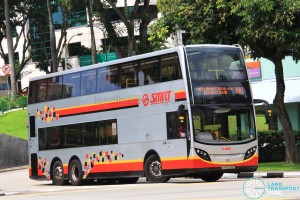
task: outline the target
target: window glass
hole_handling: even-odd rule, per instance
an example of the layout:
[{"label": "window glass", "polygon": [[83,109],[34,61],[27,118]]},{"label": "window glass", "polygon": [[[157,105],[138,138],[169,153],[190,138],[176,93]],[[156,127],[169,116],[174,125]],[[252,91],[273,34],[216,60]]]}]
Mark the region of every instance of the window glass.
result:
[{"label": "window glass", "polygon": [[8,90],[8,84],[6,83],[0,83],[0,90]]},{"label": "window glass", "polygon": [[58,76],[54,77],[47,79],[48,83],[48,94],[47,98],[48,102],[50,100],[54,100],[61,99],[62,97],[62,76]]},{"label": "window glass", "polygon": [[87,71],[81,72],[81,95],[85,95],[92,94],[96,92],[96,70],[89,70]]},{"label": "window glass", "polygon": [[177,54],[170,54],[172,55],[168,55],[162,56],[161,61],[161,82],[169,81],[174,80],[180,79],[182,78],[179,61]]},{"label": "window glass", "polygon": [[159,82],[159,57],[153,57],[155,58],[146,59],[142,60],[142,61],[140,64],[138,74],[138,85],[146,85],[155,83]]},{"label": "window glass", "polygon": [[97,92],[103,92],[115,90],[119,88],[118,69],[118,67],[114,66],[113,67],[107,68],[101,68],[97,70]]},{"label": "window glass", "polygon": [[178,113],[179,112],[171,112],[167,113],[167,138],[169,139],[173,139],[186,137],[188,124],[187,117],[186,118],[187,113],[185,110],[183,115],[184,117],[184,119],[180,119],[182,120],[180,124],[180,120]]},{"label": "window glass", "polygon": [[109,120],[107,121],[98,121],[85,123],[64,125],[55,127],[41,128],[38,130],[39,146],[39,150],[57,149],[66,148],[70,148],[86,146],[106,145],[113,144],[118,144],[117,120]]},{"label": "window glass", "polygon": [[37,95],[36,98],[37,101],[35,102],[45,102],[47,98],[47,81],[46,79],[44,80],[37,81],[36,90],[37,88],[36,92],[37,90],[36,95]]},{"label": "window glass", "polygon": [[99,124],[101,124],[98,122],[91,122],[89,123],[84,123],[82,129],[83,129],[84,141],[84,146],[93,146],[101,144],[100,143],[100,142]]},{"label": "window glass", "polygon": [[63,75],[63,85],[64,85],[63,89],[64,89],[63,93],[63,97],[66,98],[71,97],[75,97],[80,95],[80,73],[71,73],[73,74],[69,74]]},{"label": "window glass", "polygon": [[63,148],[64,140],[64,138],[60,129],[60,127],[51,127],[47,128],[43,128],[38,130],[39,146],[39,150],[43,150],[56,149]]},{"label": "window glass", "polygon": [[246,80],[246,68],[242,61],[243,58],[239,49],[225,48],[207,48],[191,47],[187,49],[187,54],[190,71],[192,80]]},{"label": "window glass", "polygon": [[29,84],[29,88],[28,103],[29,104],[37,103],[38,101],[38,97],[39,95],[38,93],[39,89],[38,91],[39,87],[39,81],[31,81]]},{"label": "window glass", "polygon": [[62,127],[65,129],[63,129],[65,136],[65,142],[67,147],[81,147],[83,145],[82,136],[81,125],[75,124],[71,125],[67,125]]},{"label": "window glass", "polygon": [[194,128],[195,140],[201,142],[233,142],[249,140],[255,138],[253,114],[249,109],[229,109],[225,108],[211,109],[201,109],[195,108],[193,111],[193,118]]},{"label": "window glass", "polygon": [[137,71],[138,63],[136,62],[132,62],[134,63],[127,63],[123,65],[121,65],[121,88],[125,88],[138,86],[137,85]]},{"label": "window glass", "polygon": [[102,144],[116,144],[118,143],[117,136],[117,129],[116,122],[111,121],[107,121],[105,124],[105,126],[103,132],[104,133],[103,142]]}]

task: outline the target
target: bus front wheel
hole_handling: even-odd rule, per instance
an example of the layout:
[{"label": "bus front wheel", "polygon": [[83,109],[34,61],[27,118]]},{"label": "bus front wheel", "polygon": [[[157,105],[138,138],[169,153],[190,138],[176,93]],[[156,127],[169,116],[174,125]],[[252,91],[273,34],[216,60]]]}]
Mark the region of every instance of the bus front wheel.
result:
[{"label": "bus front wheel", "polygon": [[69,179],[72,185],[77,186],[81,184],[82,183],[82,179],[83,175],[81,164],[79,160],[75,159],[71,161],[69,168]]},{"label": "bus front wheel", "polygon": [[170,177],[162,175],[162,167],[161,163],[159,159],[156,155],[150,155],[146,160],[144,168],[145,175],[148,180],[153,183],[164,183],[170,180]]},{"label": "bus front wheel", "polygon": [[52,178],[53,184],[58,185],[65,185],[67,182],[67,180],[64,180],[64,175],[63,166],[61,162],[61,161],[58,160],[54,162],[52,169]]}]

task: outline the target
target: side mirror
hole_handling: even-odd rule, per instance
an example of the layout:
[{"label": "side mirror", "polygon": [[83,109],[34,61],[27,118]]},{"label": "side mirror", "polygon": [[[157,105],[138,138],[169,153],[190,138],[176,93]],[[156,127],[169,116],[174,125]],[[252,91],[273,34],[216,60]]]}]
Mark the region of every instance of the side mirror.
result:
[{"label": "side mirror", "polygon": [[271,118],[272,112],[270,104],[269,105],[268,101],[260,99],[254,99],[254,104],[263,104],[264,108],[264,112],[266,121],[266,124],[269,124],[271,122]]}]

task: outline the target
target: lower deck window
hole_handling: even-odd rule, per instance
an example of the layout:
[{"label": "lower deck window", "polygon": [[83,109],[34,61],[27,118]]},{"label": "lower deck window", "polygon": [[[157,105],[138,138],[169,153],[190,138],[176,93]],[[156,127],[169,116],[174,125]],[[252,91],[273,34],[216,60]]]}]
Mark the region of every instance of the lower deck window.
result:
[{"label": "lower deck window", "polygon": [[38,130],[39,146],[39,150],[45,150],[67,148],[102,145],[114,144],[118,144],[117,130],[117,124],[116,120],[109,120],[105,121],[101,121],[91,122],[76,124],[72,124],[61,126],[49,127],[45,128],[41,128]]},{"label": "lower deck window", "polygon": [[187,115],[186,111],[185,111],[183,120],[180,124],[180,118],[178,114],[178,112],[170,112],[166,114],[167,124],[167,139],[171,139],[182,138],[186,137],[187,129],[188,125],[188,121],[184,119],[187,119],[186,115]]}]

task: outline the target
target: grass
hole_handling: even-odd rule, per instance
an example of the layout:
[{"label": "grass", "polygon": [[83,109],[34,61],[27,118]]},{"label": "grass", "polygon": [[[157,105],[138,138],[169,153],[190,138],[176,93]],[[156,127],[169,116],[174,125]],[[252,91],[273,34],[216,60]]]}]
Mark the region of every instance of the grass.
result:
[{"label": "grass", "polygon": [[268,124],[264,123],[266,122],[265,116],[263,115],[256,115],[257,131],[268,131],[269,129]]},{"label": "grass", "polygon": [[269,162],[267,163],[259,163],[258,170],[256,170],[262,172],[267,171],[300,171],[300,163],[295,164],[291,164],[284,162]]},{"label": "grass", "polygon": [[16,137],[27,140],[28,139],[27,128],[27,109],[23,110],[20,110],[12,112],[4,113],[4,115],[0,115],[0,134],[4,134]]}]

